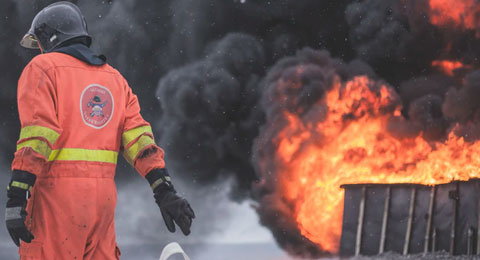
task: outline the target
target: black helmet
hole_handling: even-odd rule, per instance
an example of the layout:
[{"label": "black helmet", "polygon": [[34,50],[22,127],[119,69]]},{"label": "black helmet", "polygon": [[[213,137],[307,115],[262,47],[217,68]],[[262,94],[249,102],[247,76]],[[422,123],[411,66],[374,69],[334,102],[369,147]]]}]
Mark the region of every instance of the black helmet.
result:
[{"label": "black helmet", "polygon": [[33,20],[30,30],[27,33],[22,39],[20,43],[25,48],[37,49],[41,47],[42,51],[47,52],[51,51],[56,47],[69,40],[82,37],[86,39],[87,46],[91,44],[91,38],[88,33],[86,21],[79,8],[75,4],[65,1],[59,1],[61,2],[54,3],[46,7],[37,14]]}]

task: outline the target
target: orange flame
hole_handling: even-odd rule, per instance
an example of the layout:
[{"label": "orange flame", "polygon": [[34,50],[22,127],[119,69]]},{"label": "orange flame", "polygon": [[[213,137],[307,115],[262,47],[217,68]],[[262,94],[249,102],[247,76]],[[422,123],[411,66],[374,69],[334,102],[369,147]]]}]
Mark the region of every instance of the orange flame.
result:
[{"label": "orange flame", "polygon": [[429,0],[430,12],[430,20],[432,24],[443,27],[448,25],[459,26],[465,29],[476,29],[480,26],[480,21],[478,15],[480,11],[480,6],[476,0]]},{"label": "orange flame", "polygon": [[436,60],[432,62],[432,66],[436,67],[437,68],[445,74],[450,76],[454,76],[454,71],[456,70],[464,67],[464,64],[458,61],[440,60]]},{"label": "orange flame", "polygon": [[[402,120],[400,113],[401,107],[394,102],[397,98],[396,93],[390,87],[375,82],[362,75],[342,84],[338,78],[320,103],[328,108],[328,113],[321,123],[304,123],[298,115],[290,112],[283,112],[288,123],[276,137],[275,141],[278,145],[275,156],[278,166],[279,188],[286,199],[294,205],[295,219],[302,234],[324,250],[335,254],[338,250],[341,233],[344,193],[340,185],[350,183],[408,183],[431,184],[447,183],[453,180],[467,180],[474,177],[479,177],[480,167],[480,142],[469,143],[451,133],[444,142],[427,143],[421,136],[406,138],[394,137],[386,129],[387,124],[391,119]],[[286,81],[279,84],[291,84]]]}]

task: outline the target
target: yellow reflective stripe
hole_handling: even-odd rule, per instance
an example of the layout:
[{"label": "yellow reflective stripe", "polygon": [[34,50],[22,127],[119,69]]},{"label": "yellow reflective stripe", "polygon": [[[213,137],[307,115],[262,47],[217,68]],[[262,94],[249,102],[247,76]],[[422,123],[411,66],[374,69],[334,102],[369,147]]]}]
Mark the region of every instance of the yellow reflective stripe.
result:
[{"label": "yellow reflective stripe", "polygon": [[111,163],[116,164],[117,162],[118,152],[114,151],[106,150],[97,150],[74,148],[65,148],[61,149],[53,150],[47,161],[79,161],[100,162]]},{"label": "yellow reflective stripe", "polygon": [[29,188],[30,188],[28,184],[15,181],[12,181],[11,186],[14,187],[20,188],[25,190],[29,190]]},{"label": "yellow reflective stripe", "polygon": [[29,139],[31,140],[24,141],[17,145],[17,151],[25,147],[29,147],[33,149],[36,152],[46,157],[48,159],[51,153],[51,149],[46,142],[38,139]]},{"label": "yellow reflective stripe", "polygon": [[20,140],[27,138],[40,137],[42,137],[46,139],[53,146],[58,138],[59,134],[53,130],[49,128],[41,126],[27,126],[23,128],[22,127],[20,134]]},{"label": "yellow reflective stripe", "polygon": [[171,178],[170,176],[166,176],[165,179],[165,180],[162,178],[159,179],[154,182],[151,186],[152,190],[155,190],[155,188],[162,184],[165,181],[171,182]]},{"label": "yellow reflective stripe", "polygon": [[141,135],[145,133],[148,133],[152,135],[153,137],[153,133],[151,127],[152,126],[147,125],[145,126],[143,126],[132,129],[124,132],[122,136],[122,143],[124,147],[127,147],[128,144],[137,138]]},{"label": "yellow reflective stripe", "polygon": [[140,151],[147,146],[155,143],[154,140],[149,136],[146,135],[142,136],[125,152],[127,159],[131,164],[137,156]]}]

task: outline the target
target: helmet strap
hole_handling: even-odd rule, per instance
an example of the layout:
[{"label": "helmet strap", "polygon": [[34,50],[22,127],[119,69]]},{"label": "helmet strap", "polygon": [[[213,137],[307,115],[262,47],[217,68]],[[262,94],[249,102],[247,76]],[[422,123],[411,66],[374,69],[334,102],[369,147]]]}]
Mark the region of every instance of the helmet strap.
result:
[{"label": "helmet strap", "polygon": [[57,44],[59,40],[57,36],[56,35],[57,31],[46,24],[41,24],[40,26],[35,29],[35,35],[39,44],[40,48],[43,52],[41,53],[50,51],[51,48]]}]

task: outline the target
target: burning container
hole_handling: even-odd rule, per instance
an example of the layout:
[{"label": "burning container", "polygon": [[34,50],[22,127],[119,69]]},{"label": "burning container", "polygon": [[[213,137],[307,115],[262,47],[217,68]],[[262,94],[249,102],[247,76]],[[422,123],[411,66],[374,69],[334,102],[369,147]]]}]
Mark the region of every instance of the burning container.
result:
[{"label": "burning container", "polygon": [[476,179],[467,181],[458,181],[446,184],[430,186],[411,184],[350,184],[341,186],[345,191],[342,233],[340,245],[340,256],[367,255],[374,255],[389,251],[399,253],[403,255],[444,251],[448,252],[452,255],[469,255],[480,254],[480,233],[478,228],[480,224],[479,204],[480,180]]}]

